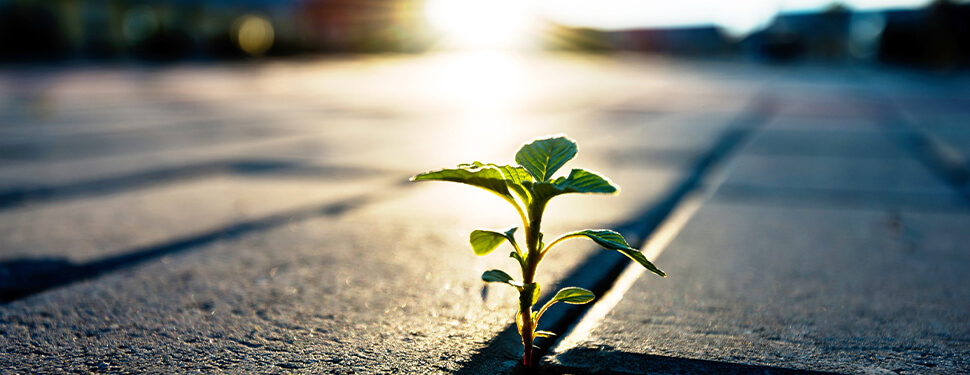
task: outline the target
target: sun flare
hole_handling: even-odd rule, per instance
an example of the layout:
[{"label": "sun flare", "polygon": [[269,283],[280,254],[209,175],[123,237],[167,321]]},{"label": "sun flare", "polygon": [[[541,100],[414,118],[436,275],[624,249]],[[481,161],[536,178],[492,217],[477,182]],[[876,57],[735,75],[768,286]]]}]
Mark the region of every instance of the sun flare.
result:
[{"label": "sun flare", "polygon": [[433,27],[443,34],[445,40],[451,47],[474,48],[505,48],[522,46],[527,43],[532,26],[531,13],[522,1],[508,0],[429,0],[426,4],[425,12],[429,22]]}]

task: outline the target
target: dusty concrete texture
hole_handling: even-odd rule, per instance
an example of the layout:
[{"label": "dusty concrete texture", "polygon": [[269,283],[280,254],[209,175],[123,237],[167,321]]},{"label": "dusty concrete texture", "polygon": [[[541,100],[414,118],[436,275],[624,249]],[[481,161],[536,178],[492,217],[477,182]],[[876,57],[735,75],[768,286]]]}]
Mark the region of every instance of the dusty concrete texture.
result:
[{"label": "dusty concrete texture", "polygon": [[[707,80],[672,62],[626,57],[498,57],[499,70],[486,81],[467,76],[472,61],[460,56],[442,55],[417,58],[301,61],[227,67],[165,67],[147,72],[105,68],[33,71],[26,81],[11,71],[1,90],[6,107],[0,168],[1,285],[13,301],[0,306],[0,368],[11,373],[271,372],[348,373],[511,373],[522,352],[518,339],[498,335],[512,324],[512,288],[485,287],[478,276],[488,268],[514,269],[512,261],[500,253],[477,258],[468,250],[467,233],[478,227],[501,228],[516,224],[518,217],[500,200],[481,190],[445,183],[408,184],[405,178],[417,172],[477,160],[509,163],[520,143],[538,135],[565,132],[579,141],[580,155],[567,166],[598,170],[622,187],[621,195],[562,197],[550,205],[544,227],[547,235],[588,227],[606,227],[635,218],[661,201],[686,177],[692,164],[751,103],[758,81]],[[553,252],[542,265],[539,279],[547,293],[595,248],[578,241]],[[676,88],[677,94],[656,94],[663,87]]]},{"label": "dusty concrete texture", "polygon": [[[874,374],[946,374],[970,372],[968,313],[970,306],[966,225],[970,217],[965,194],[946,177],[891,133],[906,130],[884,126],[878,116],[867,118],[823,103],[810,115],[781,107],[777,118],[734,161],[725,181],[657,260],[671,276],[664,280],[646,277],[636,281],[613,311],[590,332],[578,332],[579,344],[560,348],[552,363],[594,371],[640,373],[805,373],[811,371]],[[832,90],[831,99],[844,103],[867,98]],[[799,104],[810,107],[813,101],[805,98]]]}]

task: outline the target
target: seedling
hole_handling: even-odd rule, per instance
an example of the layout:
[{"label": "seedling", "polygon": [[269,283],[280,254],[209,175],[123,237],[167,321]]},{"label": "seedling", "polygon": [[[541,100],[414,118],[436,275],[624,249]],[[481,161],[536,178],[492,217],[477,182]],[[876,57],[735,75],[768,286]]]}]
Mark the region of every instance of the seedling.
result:
[{"label": "seedling", "polygon": [[608,179],[593,172],[581,169],[572,169],[568,176],[553,178],[554,174],[567,162],[576,156],[578,149],[575,141],[563,135],[534,140],[522,146],[515,155],[517,166],[477,163],[459,164],[456,168],[425,172],[412,177],[410,181],[434,180],[464,183],[490,191],[510,203],[520,216],[525,234],[525,249],[521,248],[514,235],[519,228],[514,227],[501,231],[478,229],[471,232],[469,241],[475,254],[481,256],[489,254],[505,241],[509,242],[514,250],[510,254],[520,265],[523,280],[518,281],[502,270],[488,270],[480,277],[486,282],[504,283],[516,288],[520,294],[516,322],[524,347],[523,364],[528,367],[534,366],[533,342],[536,337],[553,337],[554,333],[536,330],[538,320],[554,303],[585,304],[596,298],[591,291],[577,287],[567,287],[560,290],[536,312],[532,310],[540,294],[540,285],[534,281],[538,265],[550,250],[568,239],[587,238],[607,249],[619,251],[659,276],[666,277],[665,273],[648,260],[640,251],[630,246],[618,232],[604,229],[587,229],[564,234],[545,245],[541,225],[543,213],[551,198],[568,193],[594,193],[615,194],[619,188]]}]

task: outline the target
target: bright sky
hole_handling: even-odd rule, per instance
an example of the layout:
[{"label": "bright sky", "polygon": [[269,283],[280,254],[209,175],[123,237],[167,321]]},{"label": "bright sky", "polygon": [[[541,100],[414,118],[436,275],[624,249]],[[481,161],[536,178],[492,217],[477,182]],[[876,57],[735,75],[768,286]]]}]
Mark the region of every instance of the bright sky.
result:
[{"label": "bright sky", "polygon": [[[529,21],[533,15],[566,25],[611,30],[638,28],[716,25],[728,33],[740,36],[755,31],[768,24],[776,13],[822,10],[836,3],[831,0],[428,0],[427,13],[430,21],[440,30],[451,36],[457,45],[485,46],[483,47],[508,45],[529,32]],[[933,0],[845,0],[838,2],[853,9],[864,10],[915,8],[924,6]]]},{"label": "bright sky", "polygon": [[[557,21],[575,26],[583,26],[607,29],[722,24],[731,26],[735,24],[752,23],[764,18],[769,18],[777,12],[809,11],[823,9],[833,4],[831,0],[535,0],[536,13],[545,15]],[[846,0],[840,2],[856,10],[870,10],[888,8],[913,8],[927,5],[931,0]]]}]

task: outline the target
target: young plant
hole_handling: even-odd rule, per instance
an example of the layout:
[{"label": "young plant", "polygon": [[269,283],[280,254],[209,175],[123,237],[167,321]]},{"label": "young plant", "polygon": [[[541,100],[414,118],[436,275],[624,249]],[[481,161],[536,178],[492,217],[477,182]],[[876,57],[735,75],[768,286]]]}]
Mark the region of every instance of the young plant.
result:
[{"label": "young plant", "polygon": [[482,276],[483,281],[502,283],[515,287],[520,294],[516,322],[524,346],[523,365],[533,367],[533,342],[536,337],[552,337],[554,333],[536,330],[538,320],[549,307],[556,303],[583,304],[590,302],[595,296],[591,291],[577,287],[567,287],[560,290],[536,312],[532,309],[540,294],[540,285],[534,281],[538,265],[551,249],[568,239],[587,238],[607,249],[619,251],[659,276],[666,277],[665,273],[648,260],[640,251],[631,247],[618,232],[602,229],[595,230],[587,229],[563,234],[549,243],[544,243],[541,228],[543,212],[551,198],[567,193],[594,193],[615,194],[619,189],[610,180],[593,172],[575,168],[565,177],[552,178],[554,174],[567,162],[576,156],[578,149],[575,141],[563,135],[534,140],[522,146],[514,156],[518,166],[477,163],[459,164],[456,168],[425,172],[412,177],[410,181],[434,180],[464,183],[490,191],[510,203],[520,216],[525,237],[525,248],[521,248],[514,235],[519,228],[513,227],[503,231],[479,229],[470,233],[470,243],[475,254],[480,256],[488,254],[507,240],[514,250],[509,254],[520,264],[522,280],[518,281],[502,270],[488,270]]}]

